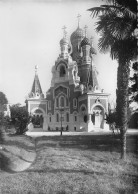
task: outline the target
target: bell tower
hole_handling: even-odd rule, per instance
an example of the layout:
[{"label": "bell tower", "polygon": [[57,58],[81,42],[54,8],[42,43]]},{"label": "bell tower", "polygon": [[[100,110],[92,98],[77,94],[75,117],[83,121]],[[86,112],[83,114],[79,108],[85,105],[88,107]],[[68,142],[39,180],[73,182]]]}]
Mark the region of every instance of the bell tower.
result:
[{"label": "bell tower", "polygon": [[91,64],[91,60],[92,60],[90,55],[90,51],[91,47],[90,40],[86,37],[87,31],[86,33],[87,26],[85,26],[85,36],[81,42],[80,47],[81,45],[82,53],[82,62],[80,66],[78,66],[80,79],[81,83],[82,84],[86,86],[87,82],[87,80]]},{"label": "bell tower", "polygon": [[63,28],[63,37],[60,41],[60,47],[61,51],[60,58],[67,59],[69,56],[69,43],[67,37],[67,35],[66,26],[63,26],[62,30]]}]

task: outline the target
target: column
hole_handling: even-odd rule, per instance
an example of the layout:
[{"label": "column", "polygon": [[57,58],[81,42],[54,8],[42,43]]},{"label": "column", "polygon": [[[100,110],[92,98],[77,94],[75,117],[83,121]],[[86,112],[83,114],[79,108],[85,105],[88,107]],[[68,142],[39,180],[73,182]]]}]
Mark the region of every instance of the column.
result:
[{"label": "column", "polygon": [[43,130],[46,131],[47,131],[48,127],[46,120],[46,115],[43,115],[43,120],[44,118],[43,123]]},{"label": "column", "polygon": [[93,129],[93,124],[91,118],[91,114],[88,115],[88,120],[87,124],[88,128],[88,132],[92,131]]}]

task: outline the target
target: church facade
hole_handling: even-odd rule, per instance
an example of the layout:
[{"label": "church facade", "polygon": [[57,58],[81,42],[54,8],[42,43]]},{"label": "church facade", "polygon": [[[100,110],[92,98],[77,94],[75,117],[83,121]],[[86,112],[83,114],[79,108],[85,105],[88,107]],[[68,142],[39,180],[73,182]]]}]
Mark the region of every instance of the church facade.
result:
[{"label": "church facade", "polygon": [[[73,131],[87,131],[87,132],[100,129],[103,130],[108,127],[105,121],[105,117],[108,112],[108,98],[109,94],[100,89],[97,78],[97,73],[95,65],[93,63],[93,57],[96,53],[89,38],[86,35],[82,29],[78,25],[77,29],[70,35],[70,44],[65,30],[64,31],[63,37],[60,41],[60,54],[52,68],[52,76],[51,85],[49,89],[46,93],[46,99],[44,96],[41,87],[36,68],[35,76],[33,84],[32,89],[26,100],[28,111],[33,118],[42,118],[43,126],[44,131],[56,130],[56,131],[60,130]],[[40,126],[40,122],[36,123],[36,127]]]}]

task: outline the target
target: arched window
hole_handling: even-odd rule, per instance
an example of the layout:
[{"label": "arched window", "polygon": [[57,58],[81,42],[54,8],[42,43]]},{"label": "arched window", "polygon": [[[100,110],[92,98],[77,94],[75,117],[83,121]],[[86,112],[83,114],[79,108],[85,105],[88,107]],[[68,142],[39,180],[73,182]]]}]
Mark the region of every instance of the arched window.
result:
[{"label": "arched window", "polygon": [[56,117],[56,122],[59,122],[59,114],[57,112]]},{"label": "arched window", "polygon": [[49,115],[49,122],[53,121],[52,120],[52,117],[50,113]]},{"label": "arched window", "polygon": [[64,97],[62,95],[60,98],[60,107],[62,107],[62,109],[65,105],[64,101]]},{"label": "arched window", "polygon": [[89,85],[89,90],[92,91],[92,87],[93,86]]},{"label": "arched window", "polygon": [[62,66],[60,68],[60,77],[64,77],[66,73],[65,68],[66,67]]},{"label": "arched window", "polygon": [[75,97],[73,100],[73,107],[76,108],[77,108],[77,99]]},{"label": "arched window", "polygon": [[66,116],[66,121],[69,122],[69,113],[67,111]]},{"label": "arched window", "polygon": [[74,122],[77,122],[77,112],[74,112]]},{"label": "arched window", "polygon": [[84,115],[85,115],[86,111],[86,107],[83,103],[80,108],[81,113]]},{"label": "arched window", "polygon": [[48,104],[48,110],[51,110],[51,101],[49,99]]},{"label": "arched window", "polygon": [[84,115],[84,122],[87,123],[87,119],[88,121],[87,116],[87,115]]},{"label": "arched window", "polygon": [[59,100],[57,96],[56,101],[56,107],[59,107]]}]

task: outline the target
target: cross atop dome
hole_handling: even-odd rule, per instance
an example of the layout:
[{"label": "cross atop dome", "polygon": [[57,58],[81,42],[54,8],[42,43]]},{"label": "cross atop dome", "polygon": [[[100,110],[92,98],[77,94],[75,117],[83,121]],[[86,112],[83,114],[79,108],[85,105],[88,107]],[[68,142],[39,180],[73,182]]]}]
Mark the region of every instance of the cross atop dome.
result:
[{"label": "cross atop dome", "polygon": [[79,29],[79,25],[81,16],[79,13],[77,17],[78,19],[78,27]]},{"label": "cross atop dome", "polygon": [[68,28],[64,25],[62,29],[63,29],[63,37],[66,38],[67,34],[66,28]]},{"label": "cross atop dome", "polygon": [[38,65],[35,65],[35,73],[37,73],[38,67]]}]

